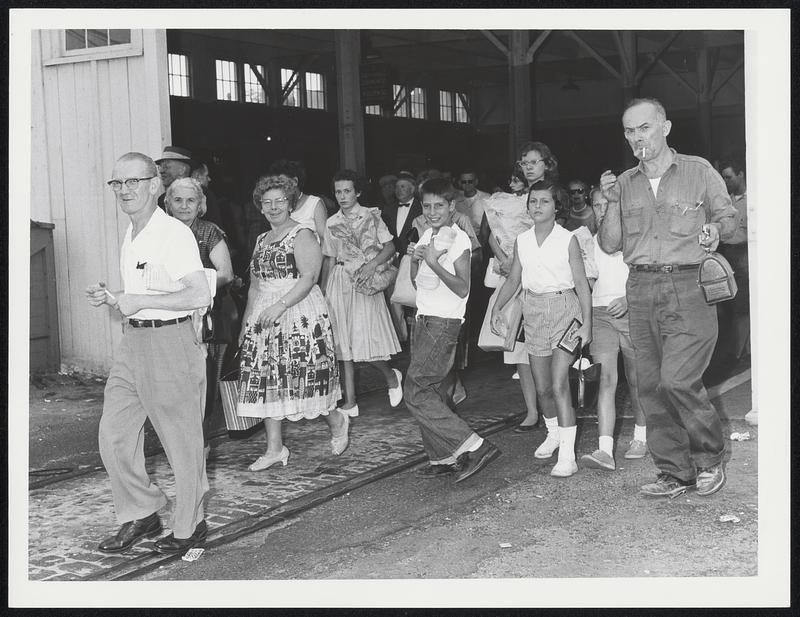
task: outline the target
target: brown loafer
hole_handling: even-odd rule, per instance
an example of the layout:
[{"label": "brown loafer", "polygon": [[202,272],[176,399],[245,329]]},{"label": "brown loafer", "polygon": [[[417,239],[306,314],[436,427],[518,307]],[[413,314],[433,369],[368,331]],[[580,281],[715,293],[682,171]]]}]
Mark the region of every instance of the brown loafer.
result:
[{"label": "brown loafer", "polygon": [[104,539],[98,546],[98,550],[105,553],[117,553],[125,551],[132,546],[139,540],[146,537],[152,537],[161,533],[162,529],[160,518],[156,512],[144,518],[134,520],[125,523],[121,526],[116,535]]}]

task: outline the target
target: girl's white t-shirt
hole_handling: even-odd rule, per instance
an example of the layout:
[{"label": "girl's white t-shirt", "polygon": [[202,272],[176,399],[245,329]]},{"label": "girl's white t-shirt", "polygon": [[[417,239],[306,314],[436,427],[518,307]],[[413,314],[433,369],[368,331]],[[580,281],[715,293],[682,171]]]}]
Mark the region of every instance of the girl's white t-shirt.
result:
[{"label": "girl's white t-shirt", "polygon": [[[434,289],[428,289],[419,284],[420,270],[427,266],[424,262],[420,262],[417,274],[417,288],[416,301],[418,314],[448,318],[463,319],[469,294],[463,298],[454,293],[447,285],[440,281]],[[455,274],[454,262],[466,251],[469,257],[471,250],[471,243],[468,235],[456,225],[450,227],[455,233],[454,242],[440,260],[440,263],[447,272]],[[426,245],[431,242],[432,234],[432,227],[424,231],[417,245]]]},{"label": "girl's white t-shirt", "polygon": [[535,234],[535,226],[517,237],[517,248],[522,269],[522,274],[521,278],[523,287],[534,293],[547,293],[574,288],[574,281],[569,260],[569,244],[574,235],[556,223],[551,232],[539,247]]}]

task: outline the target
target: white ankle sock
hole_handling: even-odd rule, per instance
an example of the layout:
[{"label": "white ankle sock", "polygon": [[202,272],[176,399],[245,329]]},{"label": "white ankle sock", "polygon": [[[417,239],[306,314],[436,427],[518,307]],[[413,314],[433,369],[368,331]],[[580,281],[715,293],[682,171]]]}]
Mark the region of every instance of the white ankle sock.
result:
[{"label": "white ankle sock", "polygon": [[635,423],[633,439],[639,441],[646,442],[646,426],[641,426]]},{"label": "white ankle sock", "polygon": [[575,461],[575,450],[576,426],[569,427],[559,427],[559,438],[560,444],[558,456],[558,463],[565,462]]},{"label": "white ankle sock", "polygon": [[548,437],[555,440],[559,440],[559,428],[558,421],[557,417],[550,418],[544,417],[545,425],[547,429]]},{"label": "white ankle sock", "polygon": [[607,453],[608,455],[613,457],[613,436],[599,436],[599,449]]}]

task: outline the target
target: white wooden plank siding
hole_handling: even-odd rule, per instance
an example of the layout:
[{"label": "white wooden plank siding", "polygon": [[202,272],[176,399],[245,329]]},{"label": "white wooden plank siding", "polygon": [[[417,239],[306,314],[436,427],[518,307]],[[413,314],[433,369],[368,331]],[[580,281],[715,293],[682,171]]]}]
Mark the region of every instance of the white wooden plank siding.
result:
[{"label": "white wooden plank siding", "polygon": [[75,368],[102,373],[110,369],[114,351],[121,336],[120,319],[106,310],[95,310],[86,303],[83,291],[88,283],[104,280],[113,288],[120,288],[119,249],[129,220],[117,210],[113,194],[104,184],[110,177],[115,159],[125,152],[138,151],[155,157],[169,141],[169,105],[165,30],[143,31],[143,54],[106,59],[99,55],[70,62],[45,64],[59,55],[59,31],[33,32],[33,70],[34,90],[32,144],[32,211],[41,220],[55,223],[54,236],[62,365],[66,368]]}]

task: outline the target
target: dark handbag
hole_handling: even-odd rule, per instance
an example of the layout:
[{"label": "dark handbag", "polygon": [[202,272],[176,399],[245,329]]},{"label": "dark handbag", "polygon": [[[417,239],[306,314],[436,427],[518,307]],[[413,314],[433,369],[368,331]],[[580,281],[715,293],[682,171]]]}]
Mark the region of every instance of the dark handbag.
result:
[{"label": "dark handbag", "polygon": [[587,368],[580,368],[584,360],[583,348],[579,340],[578,347],[578,356],[576,361],[569,368],[569,382],[573,405],[579,412],[595,406],[599,392],[599,387],[601,371],[601,365],[598,363],[591,363]]},{"label": "dark handbag", "polygon": [[201,341],[205,343],[213,342],[215,333],[214,326],[214,322],[212,316],[212,311],[208,310],[201,318],[202,329],[201,336]]}]

